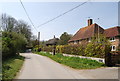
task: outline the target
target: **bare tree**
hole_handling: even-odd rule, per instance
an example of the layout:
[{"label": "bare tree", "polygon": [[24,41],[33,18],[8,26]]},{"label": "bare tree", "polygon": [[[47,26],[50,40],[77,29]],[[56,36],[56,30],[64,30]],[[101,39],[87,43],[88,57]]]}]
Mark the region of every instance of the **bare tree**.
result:
[{"label": "bare tree", "polygon": [[17,24],[17,20],[14,18],[5,14],[2,14],[2,18],[1,16],[2,20],[1,18],[2,22],[2,29],[3,31],[7,31],[11,32],[14,31],[14,27],[15,28]]}]

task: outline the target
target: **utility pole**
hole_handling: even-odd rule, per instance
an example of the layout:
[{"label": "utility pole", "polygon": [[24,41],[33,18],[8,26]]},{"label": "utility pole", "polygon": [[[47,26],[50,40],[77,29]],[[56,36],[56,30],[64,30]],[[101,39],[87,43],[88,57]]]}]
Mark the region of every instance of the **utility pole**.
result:
[{"label": "utility pole", "polygon": [[39,44],[40,38],[40,32],[38,32],[38,53],[40,50],[39,46],[40,42]]},{"label": "utility pole", "polygon": [[[98,42],[100,42],[99,34],[100,35],[99,33],[100,31],[99,28],[99,24],[98,26]],[[99,17],[98,20],[99,22]]]},{"label": "utility pole", "polygon": [[54,44],[53,51],[53,55],[55,55],[56,47],[55,34],[54,37]]}]

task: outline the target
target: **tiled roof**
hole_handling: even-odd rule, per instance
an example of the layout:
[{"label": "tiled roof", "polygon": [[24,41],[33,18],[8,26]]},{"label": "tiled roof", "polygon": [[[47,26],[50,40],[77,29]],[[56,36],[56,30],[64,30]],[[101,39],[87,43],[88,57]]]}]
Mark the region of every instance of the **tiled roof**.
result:
[{"label": "tiled roof", "polygon": [[96,24],[97,23],[90,25],[82,28],[79,30],[78,31],[68,42],[69,42],[77,40],[89,38],[96,34],[98,31],[98,26],[99,28],[99,30],[102,34],[104,31],[104,29]]},{"label": "tiled roof", "polygon": [[[96,34],[98,31],[98,26],[95,22],[95,24],[93,24],[89,26],[84,27],[79,30],[78,31],[68,42],[75,41],[77,40],[89,38]],[[119,26],[110,28],[104,30],[103,28],[99,26],[99,32],[103,34],[107,37],[109,37],[120,36],[120,27]]]},{"label": "tiled roof", "polygon": [[117,27],[113,27],[111,28],[105,29],[104,33],[106,37],[110,37],[119,36],[120,34],[120,27],[118,25]]}]

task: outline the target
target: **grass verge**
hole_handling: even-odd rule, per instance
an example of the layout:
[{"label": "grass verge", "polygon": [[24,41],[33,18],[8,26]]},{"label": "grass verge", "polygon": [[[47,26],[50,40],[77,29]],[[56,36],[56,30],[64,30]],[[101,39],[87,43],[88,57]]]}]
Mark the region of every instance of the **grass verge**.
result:
[{"label": "grass verge", "polygon": [[63,56],[62,54],[50,55],[52,54],[41,52],[36,52],[36,53],[41,55],[46,56],[57,62],[68,66],[76,69],[93,69],[105,66],[103,63],[98,62],[94,60],[82,58],[76,57]]},{"label": "grass verge", "polygon": [[21,68],[23,64],[24,60],[24,57],[17,55],[14,57],[10,58],[7,60],[3,61],[2,66],[2,81],[10,81],[15,78],[15,77],[17,73]]}]

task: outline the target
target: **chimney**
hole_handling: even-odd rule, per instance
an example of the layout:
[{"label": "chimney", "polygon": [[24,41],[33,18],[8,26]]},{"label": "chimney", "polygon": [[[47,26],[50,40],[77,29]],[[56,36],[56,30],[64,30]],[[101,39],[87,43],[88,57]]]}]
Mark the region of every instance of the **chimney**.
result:
[{"label": "chimney", "polygon": [[92,19],[88,19],[88,26],[92,24]]}]

